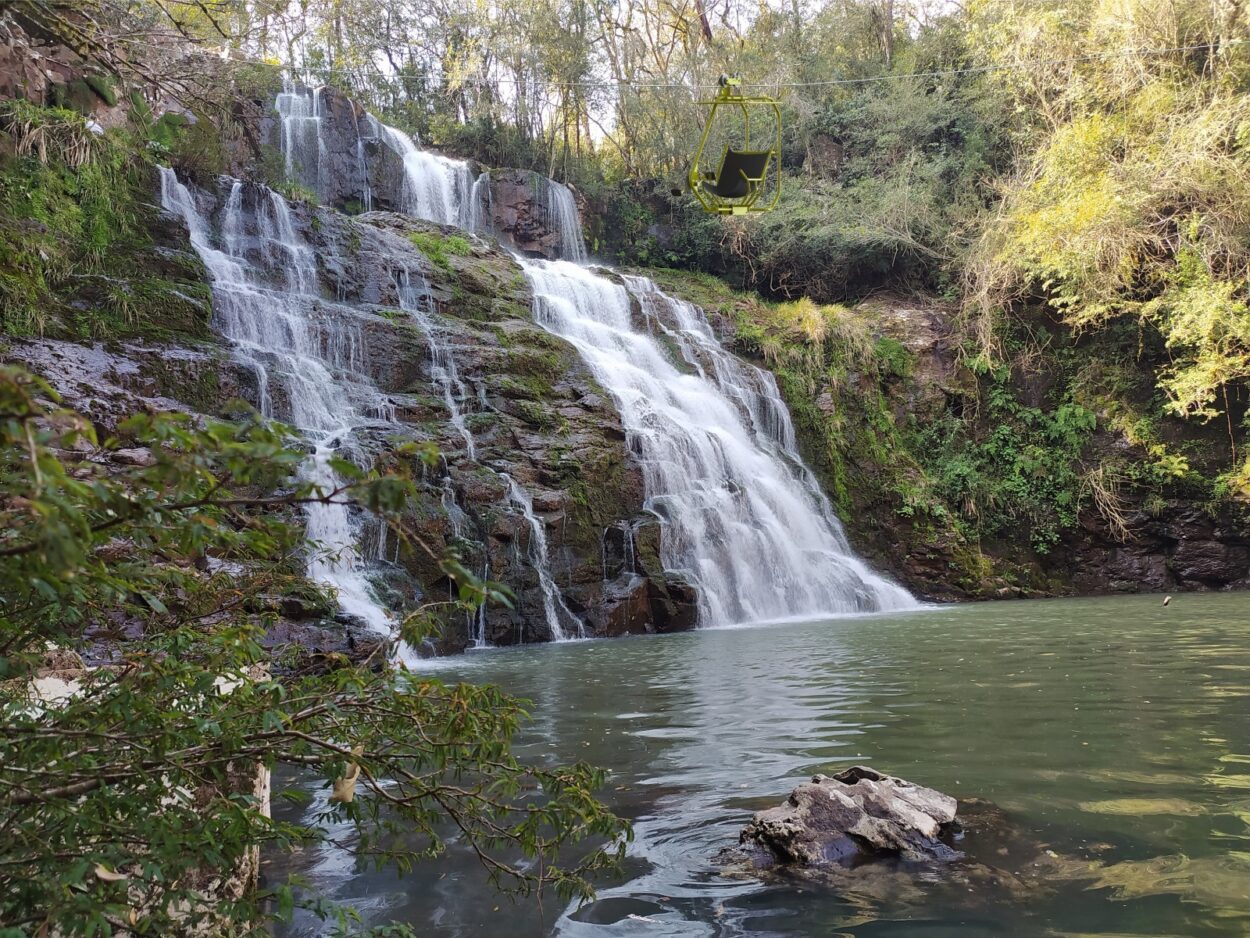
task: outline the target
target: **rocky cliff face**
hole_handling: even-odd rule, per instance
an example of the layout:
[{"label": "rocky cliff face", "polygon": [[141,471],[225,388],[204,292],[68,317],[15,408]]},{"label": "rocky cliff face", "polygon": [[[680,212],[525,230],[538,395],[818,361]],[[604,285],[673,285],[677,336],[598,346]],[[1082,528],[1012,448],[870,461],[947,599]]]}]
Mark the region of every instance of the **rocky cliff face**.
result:
[{"label": "rocky cliff face", "polygon": [[[618,416],[571,346],[533,322],[528,284],[510,255],[490,243],[398,214],[377,211],[355,216],[295,202],[292,215],[299,235],[315,250],[322,315],[349,319],[360,338],[362,367],[397,413],[395,426],[363,433],[362,442],[375,464],[418,474],[422,494],[408,521],[425,545],[390,546],[375,579],[389,606],[399,609],[447,601],[452,585],[436,559],[448,548],[455,548],[465,565],[516,590],[515,608],[493,607],[486,613],[485,638],[494,645],[550,638],[533,556],[532,527],[509,493],[508,477],[531,497],[533,514],[545,533],[550,571],[570,611],[582,619],[589,634],[611,635],[691,627],[694,616],[693,597],[681,583],[667,578],[659,565],[656,520],[642,511],[642,480],[631,462]],[[260,400],[256,379],[219,339],[181,334],[167,341],[95,345],[48,341],[16,342],[7,355],[48,376],[71,406],[82,408],[108,432],[124,414],[137,409],[221,413],[231,399]],[[465,389],[459,407],[477,448],[472,458],[439,390],[432,344],[453,354]],[[428,315],[418,319],[400,300],[400,271],[420,277],[428,286]],[[179,225],[164,226],[158,249],[193,266],[198,263]],[[426,470],[400,451],[404,441],[433,442],[444,456],[438,470]],[[463,611],[448,613],[441,649],[464,647],[471,625]],[[228,188],[197,194],[207,216],[219,218]],[[325,610],[301,610],[296,603],[285,610],[291,617],[320,616]],[[247,186],[244,203],[267,197],[259,187]]]},{"label": "rocky cliff face", "polygon": [[[991,539],[979,545],[981,576],[969,577],[960,569],[967,564],[969,545],[950,530],[917,528],[905,514],[864,511],[874,522],[860,535],[868,552],[923,592],[935,596],[1005,598],[1019,596],[1234,589],[1250,588],[1250,518],[1245,509],[1229,502],[1214,508],[1202,500],[1180,497],[1150,498],[1151,492],[1126,490],[1122,494],[1123,528],[1116,530],[1091,498],[1078,513],[1077,525],[1064,531],[1058,545],[1043,555],[1031,549],[1025,537]],[[937,303],[891,296],[867,301],[855,310],[865,317],[873,334],[898,341],[911,355],[911,368],[890,383],[888,402],[897,425],[933,422],[955,411],[972,420],[978,380],[964,365],[954,332],[952,311]],[[1127,450],[1129,459],[1145,459],[1112,427],[1099,427],[1086,446],[1092,454],[1108,449]],[[1038,390],[1056,379],[1043,371],[1040,375],[1018,377],[1016,391],[1025,399],[1041,399]]]}]

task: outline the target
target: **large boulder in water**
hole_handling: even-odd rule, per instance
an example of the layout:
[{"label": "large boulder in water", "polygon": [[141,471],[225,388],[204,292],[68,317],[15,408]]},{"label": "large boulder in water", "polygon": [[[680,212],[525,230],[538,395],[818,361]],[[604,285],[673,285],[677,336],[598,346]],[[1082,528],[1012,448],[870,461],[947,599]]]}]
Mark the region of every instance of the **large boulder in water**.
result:
[{"label": "large boulder in water", "polygon": [[740,842],[756,867],[795,866],[814,868],[855,865],[874,858],[893,858],[911,861],[950,861],[962,855],[942,839],[954,832],[957,803],[955,798],[864,766],[855,766],[832,776],[819,775],[794,789],[784,805],[758,812],[740,834]]}]

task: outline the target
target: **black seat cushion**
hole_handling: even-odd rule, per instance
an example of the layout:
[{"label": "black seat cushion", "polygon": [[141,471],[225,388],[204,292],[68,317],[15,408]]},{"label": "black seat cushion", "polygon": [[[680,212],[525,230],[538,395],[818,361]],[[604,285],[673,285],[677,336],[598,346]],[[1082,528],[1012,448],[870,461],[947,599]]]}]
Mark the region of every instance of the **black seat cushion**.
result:
[{"label": "black seat cushion", "polygon": [[742,151],[727,149],[715,182],[704,187],[719,197],[730,199],[741,198],[747,195],[749,190],[748,178],[763,178],[771,156],[771,151]]}]

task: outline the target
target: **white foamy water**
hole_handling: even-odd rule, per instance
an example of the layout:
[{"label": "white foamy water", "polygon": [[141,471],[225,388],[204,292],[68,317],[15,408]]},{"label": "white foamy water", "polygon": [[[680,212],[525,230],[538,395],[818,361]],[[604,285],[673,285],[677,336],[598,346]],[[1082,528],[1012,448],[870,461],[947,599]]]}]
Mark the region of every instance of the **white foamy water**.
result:
[{"label": "white foamy water", "polygon": [[544,525],[535,513],[530,495],[509,476],[501,473],[509,488],[509,499],[520,511],[530,530],[528,550],[530,563],[538,574],[543,601],[545,618],[554,641],[562,641],[572,637],[585,638],[584,622],[568,608],[551,573],[547,539]]},{"label": "white foamy water", "polygon": [[[303,478],[325,494],[334,491],[342,484],[330,460],[358,456],[356,434],[362,428],[393,423],[393,410],[365,375],[363,341],[350,316],[341,315],[318,297],[315,254],[295,232],[288,203],[277,193],[254,186],[252,211],[247,211],[244,183],[233,181],[222,214],[218,248],[209,220],[199,209],[189,189],[167,168],[160,168],[162,206],[185,221],[192,244],[209,272],[213,296],[214,328],[231,344],[238,358],[256,374],[262,414],[294,425],[313,448],[302,470]],[[362,620],[379,633],[391,631],[392,618],[373,598],[359,550],[362,531],[344,503],[314,503],[306,506],[310,579],[333,589],[343,611]]]},{"label": "white foamy water", "polygon": [[376,137],[402,160],[405,174],[398,209],[415,217],[472,230],[476,218],[472,200],[476,180],[467,163],[418,148],[409,135],[370,116],[368,120]]},{"label": "white foamy water", "polygon": [[559,254],[562,259],[577,263],[586,263],[587,253],[582,232],[580,218],[572,192],[565,185],[554,180],[547,180],[547,204],[548,222],[560,235],[560,247]]},{"label": "white foamy water", "polygon": [[[618,406],[631,449],[643,469],[648,507],[663,520],[661,558],[666,569],[682,572],[699,587],[700,623],[716,625],[903,608],[916,605],[907,592],[874,573],[850,551],[835,518],[795,450],[790,418],[771,378],[723,352],[699,308],[665,297],[651,281],[628,277],[625,287],[576,264],[525,260],[522,264],[533,286],[537,321],[574,345]],[[668,304],[690,368],[680,369],[651,334],[634,328],[630,291],[646,302]],[[701,356],[716,365],[715,379],[702,370]]]},{"label": "white foamy water", "polygon": [[276,96],[275,105],[280,121],[279,145],[288,179],[299,182],[315,192],[320,192],[321,167],[325,150],[321,132],[321,89],[298,86],[289,78],[284,78],[283,91]]}]

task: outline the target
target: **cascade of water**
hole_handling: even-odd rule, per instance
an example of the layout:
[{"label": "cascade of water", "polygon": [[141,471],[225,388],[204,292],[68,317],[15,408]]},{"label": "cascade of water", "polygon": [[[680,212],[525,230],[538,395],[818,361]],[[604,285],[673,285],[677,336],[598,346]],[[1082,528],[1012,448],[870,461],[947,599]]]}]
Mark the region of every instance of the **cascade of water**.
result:
[{"label": "cascade of water", "polygon": [[467,163],[419,149],[408,135],[369,116],[369,121],[376,137],[403,160],[404,174],[400,210],[416,217],[444,224],[456,225],[467,230],[473,230],[474,214],[471,196],[475,181]]},{"label": "cascade of water", "polygon": [[[548,223],[558,232],[562,262],[519,260],[535,291],[535,316],[545,327],[571,342],[615,400],[632,447],[643,469],[649,508],[665,522],[661,558],[667,569],[684,572],[699,588],[701,623],[716,624],[911,607],[915,602],[905,591],[874,573],[852,554],[828,502],[798,454],[792,423],[771,375],[741,363],[721,347],[700,309],[667,296],[645,278],[627,278],[623,286],[576,264],[587,258],[575,201],[567,187],[551,181],[545,194]],[[408,136],[371,118],[377,138],[402,158],[404,169],[403,209],[414,216],[475,230],[482,225],[481,175],[474,181],[467,164],[419,150]],[[569,625],[582,626],[565,604],[550,572],[545,530],[524,490],[506,475],[510,498],[531,527],[530,560],[538,572],[546,617],[554,639],[566,636]],[[679,352],[686,367],[678,368],[654,336],[633,328],[630,300],[636,298],[650,322]],[[463,395],[445,365],[441,385],[454,424]]]},{"label": "cascade of water", "polygon": [[396,273],[397,291],[402,309],[409,312],[427,340],[431,357],[431,378],[434,386],[440,393],[449,414],[450,422],[464,440],[469,459],[476,461],[476,445],[462,410],[462,402],[468,398],[467,387],[459,376],[454,354],[450,346],[440,335],[429,315],[433,300],[428,283],[420,273],[402,270]]},{"label": "cascade of water", "polygon": [[[356,432],[371,423],[392,420],[393,410],[363,373],[363,343],[349,316],[320,315],[315,256],[295,231],[287,201],[274,192],[257,188],[252,211],[246,211],[244,185],[234,180],[225,203],[220,229],[223,251],[214,246],[210,222],[200,211],[192,194],[167,167],[160,168],[162,208],[184,219],[192,244],[208,270],[213,293],[214,327],[233,347],[238,358],[255,371],[262,394],[260,405],[265,416],[283,419],[302,431],[313,452],[301,471],[305,480],[327,494],[341,484],[332,464],[334,457],[356,456]],[[308,561],[308,577],[335,590],[342,610],[381,632],[389,632],[393,621],[372,597],[359,552],[361,529],[344,504],[317,503],[306,506],[307,535],[314,547]],[[280,288],[269,283],[272,271],[285,272]]]},{"label": "cascade of water", "polygon": [[714,381],[723,394],[738,407],[762,445],[773,447],[799,477],[806,488],[815,495],[826,521],[845,550],[849,551],[840,522],[817,480],[800,456],[793,422],[772,373],[748,364],[725,350],[700,307],[664,293],[653,280],[624,274],[621,278],[636,299],[649,325],[660,330],[679,350],[684,361],[705,379]]},{"label": "cascade of water", "polygon": [[572,192],[564,185],[554,180],[547,180],[547,210],[548,224],[555,228],[560,237],[560,246],[559,255],[562,259],[577,263],[583,263],[588,259],[582,232],[580,218]]},{"label": "cascade of water", "polygon": [[[878,576],[850,553],[838,527],[828,518],[822,498],[790,447],[788,424],[774,384],[750,381],[747,367],[720,358],[716,379],[678,369],[653,337],[632,327],[630,293],[625,287],[571,263],[523,260],[522,265],[534,288],[536,315],[541,324],[576,346],[596,377],[615,399],[632,448],[641,463],[650,507],[665,521],[661,553],[665,568],[684,572],[700,589],[700,622],[719,624],[907,607],[915,603],[905,591]],[[701,315],[681,331],[688,347],[721,352]],[[644,294],[659,288],[635,282],[635,288]],[[750,426],[757,421],[768,435]]]},{"label": "cascade of water", "polygon": [[[474,648],[481,649],[490,647],[487,638],[487,604],[483,602],[478,605],[476,612],[472,616],[470,624],[469,635]],[[489,582],[491,574],[490,556],[488,551],[484,551],[484,558],[482,576],[483,582]]]},{"label": "cascade of water", "polygon": [[321,172],[325,149],[322,134],[320,105],[322,89],[297,85],[290,76],[283,76],[283,91],[276,96],[275,107],[279,115],[281,128],[279,139],[287,177],[299,182],[313,192],[321,194]]},{"label": "cascade of water", "polygon": [[530,562],[538,575],[543,596],[545,617],[553,640],[560,641],[570,637],[565,625],[571,625],[576,637],[585,637],[585,624],[568,607],[550,572],[548,549],[544,523],[535,515],[531,496],[506,473],[500,473],[500,477],[508,484],[510,500],[521,512],[531,531],[528,552]]},{"label": "cascade of water", "polygon": [[490,174],[482,171],[474,182],[470,195],[469,230],[476,233],[489,234],[493,231],[493,200]]}]

